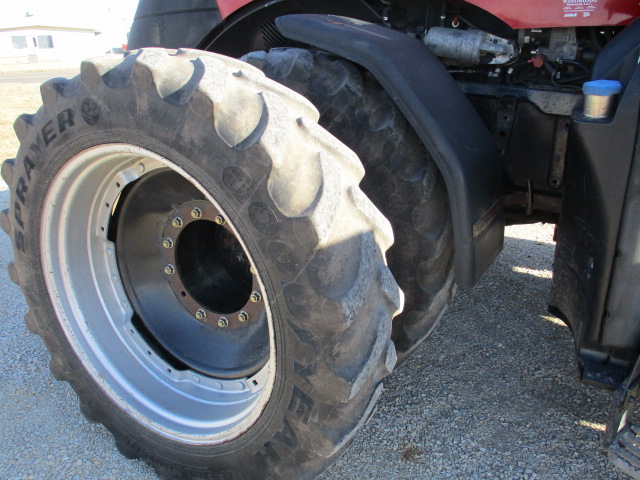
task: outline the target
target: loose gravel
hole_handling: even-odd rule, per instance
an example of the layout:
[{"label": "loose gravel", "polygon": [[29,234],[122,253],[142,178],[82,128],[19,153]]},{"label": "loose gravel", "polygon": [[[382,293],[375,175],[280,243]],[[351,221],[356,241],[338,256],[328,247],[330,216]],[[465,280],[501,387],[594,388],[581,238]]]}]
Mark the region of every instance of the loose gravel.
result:
[{"label": "loose gravel", "polygon": [[[321,478],[325,480],[368,479],[624,479],[608,463],[600,445],[610,394],[581,384],[578,380],[570,330],[546,312],[545,300],[551,281],[550,264],[553,254],[552,225],[510,227],[504,252],[475,289],[458,293],[438,329],[388,381],[376,413],[356,438],[348,452]],[[22,319],[27,308],[18,288],[9,281],[5,266],[13,259],[8,236],[0,235],[0,298],[2,325],[0,332],[0,402],[3,411],[0,420],[0,479],[103,479],[134,480],[156,479],[154,472],[142,462],[128,460],[117,453],[111,435],[100,425],[88,423],[79,413],[76,396],[67,384],[54,380],[47,368],[49,357],[40,339],[27,331]],[[8,191],[0,191],[0,209],[8,206]]]},{"label": "loose gravel", "polygon": [[[459,291],[433,336],[423,344],[411,358],[388,379],[377,410],[343,457],[321,478],[325,480],[370,479],[522,479],[626,479],[607,462],[601,443],[611,393],[584,386],[578,380],[572,337],[568,328],[546,311],[553,253],[553,225],[509,226],[504,251],[478,285],[472,291]],[[148,480],[158,478],[144,462],[124,459],[115,449],[113,439],[103,426],[87,422],[80,414],[75,394],[66,383],[56,381],[47,370],[49,356],[41,340],[27,331],[22,318],[27,309],[19,288],[10,282],[6,268],[13,258],[9,237],[0,232],[0,399],[0,479],[74,480]],[[0,210],[8,207],[9,193],[0,183]],[[0,134],[11,127],[2,124]]]}]

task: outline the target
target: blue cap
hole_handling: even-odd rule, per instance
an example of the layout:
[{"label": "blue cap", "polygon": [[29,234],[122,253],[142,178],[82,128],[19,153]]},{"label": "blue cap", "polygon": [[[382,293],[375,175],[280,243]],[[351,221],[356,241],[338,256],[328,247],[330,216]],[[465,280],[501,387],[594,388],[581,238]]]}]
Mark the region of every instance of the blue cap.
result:
[{"label": "blue cap", "polygon": [[622,88],[621,83],[615,80],[596,80],[592,81],[586,82],[583,85],[583,93],[586,95],[607,96],[619,94]]}]

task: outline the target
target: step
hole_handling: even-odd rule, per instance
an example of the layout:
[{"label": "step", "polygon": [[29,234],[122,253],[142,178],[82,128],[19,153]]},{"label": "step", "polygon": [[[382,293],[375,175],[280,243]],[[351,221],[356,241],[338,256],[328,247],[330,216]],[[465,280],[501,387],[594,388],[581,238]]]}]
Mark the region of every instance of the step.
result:
[{"label": "step", "polygon": [[631,424],[624,427],[615,437],[609,448],[608,453],[609,458],[621,471],[635,479],[640,480],[640,426]]}]

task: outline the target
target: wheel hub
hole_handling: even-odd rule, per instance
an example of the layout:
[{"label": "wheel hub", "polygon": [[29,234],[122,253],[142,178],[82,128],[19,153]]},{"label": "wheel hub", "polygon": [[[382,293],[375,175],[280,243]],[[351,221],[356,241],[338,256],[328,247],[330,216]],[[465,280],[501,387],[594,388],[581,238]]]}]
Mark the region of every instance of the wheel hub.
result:
[{"label": "wheel hub", "polygon": [[161,255],[165,275],[177,300],[198,320],[204,324],[221,328],[238,329],[246,328],[263,314],[264,306],[263,301],[253,301],[258,297],[253,293],[259,293],[259,286],[250,263],[224,217],[211,203],[201,200],[193,200],[181,204],[171,212],[164,225]]},{"label": "wheel hub", "polygon": [[[216,198],[176,163],[149,150],[126,143],[111,143],[87,147],[71,157],[53,178],[43,204],[40,251],[48,293],[74,356],[82,363],[82,368],[121,411],[129,413],[131,421],[140,423],[163,436],[191,444],[218,444],[237,437],[256,421],[272,393],[275,363],[271,318],[259,273],[224,260],[240,250],[252,265],[253,260],[232,218],[211,237],[196,227],[193,233],[184,231],[165,244],[164,232],[182,207],[190,202],[214,206],[222,216],[226,213]],[[241,292],[236,303],[216,304],[194,290],[203,278],[193,273],[182,274],[185,292],[220,314],[243,307],[255,292],[263,296],[258,312],[241,327],[221,327],[197,319],[178,298],[167,277],[164,249],[176,248],[175,274],[191,262],[216,266],[220,269],[235,266],[227,276],[236,282],[227,284],[227,292],[236,289]],[[210,227],[215,225],[216,215],[209,216],[206,206],[201,220]]]},{"label": "wheel hub", "polygon": [[216,378],[243,378],[253,375],[265,365],[269,354],[266,314],[258,281],[251,271],[251,265],[241,245],[223,214],[190,183],[171,169],[159,169],[142,176],[125,189],[116,207],[114,228],[117,257],[124,287],[137,315],[133,322],[141,334],[165,360],[179,370],[191,369]]}]

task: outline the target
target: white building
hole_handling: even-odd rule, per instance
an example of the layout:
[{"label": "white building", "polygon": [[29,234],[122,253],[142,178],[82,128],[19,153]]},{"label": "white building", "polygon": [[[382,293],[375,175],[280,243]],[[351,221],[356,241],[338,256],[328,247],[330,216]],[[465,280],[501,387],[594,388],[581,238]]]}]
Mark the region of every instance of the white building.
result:
[{"label": "white building", "polygon": [[126,32],[119,30],[110,30],[103,35],[100,29],[59,18],[36,15],[27,16],[9,23],[1,22],[0,27],[0,64],[23,63],[31,63],[47,61],[75,61],[109,52],[118,53],[114,51],[126,44]]}]

